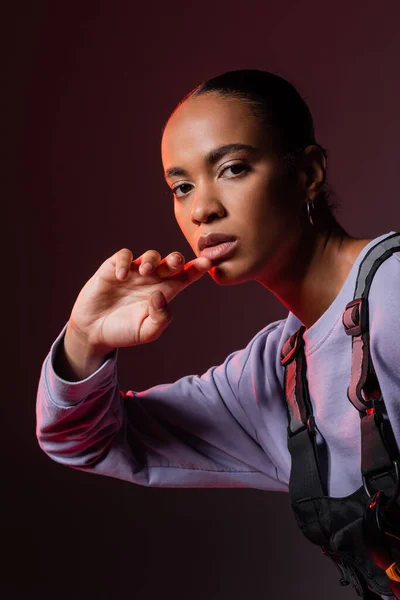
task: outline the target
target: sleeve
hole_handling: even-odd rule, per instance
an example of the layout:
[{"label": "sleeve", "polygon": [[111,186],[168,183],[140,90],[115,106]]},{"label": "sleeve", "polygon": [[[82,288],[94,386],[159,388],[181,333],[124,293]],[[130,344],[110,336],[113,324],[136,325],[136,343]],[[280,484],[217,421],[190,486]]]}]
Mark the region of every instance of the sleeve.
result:
[{"label": "sleeve", "polygon": [[372,282],[369,297],[370,331],[370,347],[372,360],[374,365],[389,418],[398,447],[400,450],[400,253],[395,253],[379,267]]},{"label": "sleeve", "polygon": [[286,487],[278,480],[276,467],[259,443],[255,429],[238,397],[239,380],[244,376],[249,357],[255,345],[263,344],[271,328],[266,328],[257,334],[245,349],[230,354],[221,366],[209,368],[202,376],[194,375],[186,376],[170,384],[156,386],[141,392],[129,391],[123,392],[119,389],[116,366],[118,350],[114,351],[103,365],[87,379],[76,382],[66,382],[55,373],[54,360],[58,346],[62,343],[66,328],[66,324],[43,362],[37,393],[37,436],[40,447],[54,461],[74,468],[121,479],[145,486],[164,487],[239,487],[286,491]]}]

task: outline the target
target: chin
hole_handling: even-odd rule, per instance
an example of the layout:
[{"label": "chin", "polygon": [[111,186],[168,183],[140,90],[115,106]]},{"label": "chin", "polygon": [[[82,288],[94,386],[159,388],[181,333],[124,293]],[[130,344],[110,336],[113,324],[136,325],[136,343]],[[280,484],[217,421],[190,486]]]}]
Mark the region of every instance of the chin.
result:
[{"label": "chin", "polygon": [[229,286],[241,284],[253,279],[250,275],[248,271],[239,270],[236,265],[236,269],[233,264],[229,265],[229,261],[222,261],[220,264],[214,265],[209,269],[208,273],[217,284],[225,286]]}]

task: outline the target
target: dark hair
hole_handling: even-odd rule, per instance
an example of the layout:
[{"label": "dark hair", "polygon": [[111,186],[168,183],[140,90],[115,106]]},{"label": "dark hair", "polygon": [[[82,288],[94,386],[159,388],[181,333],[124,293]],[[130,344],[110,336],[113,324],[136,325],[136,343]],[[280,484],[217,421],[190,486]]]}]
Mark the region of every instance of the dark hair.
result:
[{"label": "dark hair", "polygon": [[[314,124],[309,107],[293,85],[278,75],[265,71],[254,69],[245,69],[226,72],[209,79],[196,87],[183,98],[176,107],[174,112],[190,97],[212,92],[240,99],[248,104],[254,114],[265,127],[279,130],[282,146],[282,150],[290,173],[293,172],[296,157],[309,145],[314,144],[318,146],[327,159],[327,150],[315,142]],[[336,205],[327,203],[332,191],[326,183],[323,189],[317,198],[315,208],[319,212],[331,215]]]}]

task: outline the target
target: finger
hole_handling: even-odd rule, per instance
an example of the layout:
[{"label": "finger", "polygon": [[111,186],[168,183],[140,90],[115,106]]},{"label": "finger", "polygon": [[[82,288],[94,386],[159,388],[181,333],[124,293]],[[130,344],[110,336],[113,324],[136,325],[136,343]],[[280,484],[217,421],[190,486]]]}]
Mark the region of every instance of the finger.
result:
[{"label": "finger", "polygon": [[115,262],[115,272],[118,279],[121,280],[125,279],[130,268],[132,262],[133,256],[131,250],[127,249],[128,248],[123,248],[114,255],[112,262]]},{"label": "finger", "polygon": [[166,302],[165,296],[158,290],[149,297],[149,316],[143,323],[141,334],[148,342],[156,340],[166,328],[172,320],[172,313],[170,307]]},{"label": "finger", "polygon": [[133,261],[135,264],[139,265],[139,273],[144,276],[152,273],[158,266],[161,260],[161,256],[159,252],[155,250],[148,250],[139,257]]},{"label": "finger", "polygon": [[181,253],[177,252],[171,253],[162,260],[159,265],[155,270],[154,273],[163,278],[167,277],[177,272],[184,267],[185,262],[185,258]]},{"label": "finger", "polygon": [[212,265],[212,261],[205,257],[199,257],[185,264],[182,270],[168,278],[165,282],[170,288],[173,297],[181,291],[202,277],[206,273],[208,272]]}]

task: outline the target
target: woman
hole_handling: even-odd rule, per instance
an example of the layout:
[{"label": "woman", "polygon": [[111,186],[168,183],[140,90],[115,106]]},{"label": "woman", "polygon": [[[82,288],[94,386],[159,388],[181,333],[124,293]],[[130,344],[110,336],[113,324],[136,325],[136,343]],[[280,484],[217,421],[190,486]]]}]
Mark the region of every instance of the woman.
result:
[{"label": "woman", "polygon": [[[309,390],[321,459],[320,468],[327,495],[346,498],[362,486],[360,466],[360,417],[347,398],[351,367],[352,340],[345,333],[341,319],[344,308],[352,298],[359,266],[369,249],[394,232],[371,239],[357,239],[346,233],[333,216],[326,189],[326,152],[316,142],[310,110],[292,85],[276,75],[256,70],[242,70],[219,75],[189,93],[170,116],[162,135],[162,158],[166,180],[173,196],[176,221],[197,257],[187,263],[181,254],[173,252],[164,258],[154,249],[135,258],[130,249],[121,249],[104,262],[80,292],[69,319],[44,362],[38,392],[38,438],[41,447],[54,461],[148,486],[187,487],[243,487],[287,491],[291,466],[287,435],[288,421],[281,352],[285,343],[302,325]],[[201,376],[188,376],[168,385],[160,385],[142,392],[120,392],[116,376],[117,348],[154,342],[171,322],[170,301],[207,272],[220,285],[233,285],[254,279],[278,297],[289,310],[288,317],[265,327],[242,350],[231,353],[220,367],[213,367]],[[376,273],[370,292],[371,354],[398,446],[400,438],[399,374],[400,326],[396,311],[400,294],[400,265],[398,252],[385,261]],[[375,592],[387,592],[387,586],[376,587]]]}]

